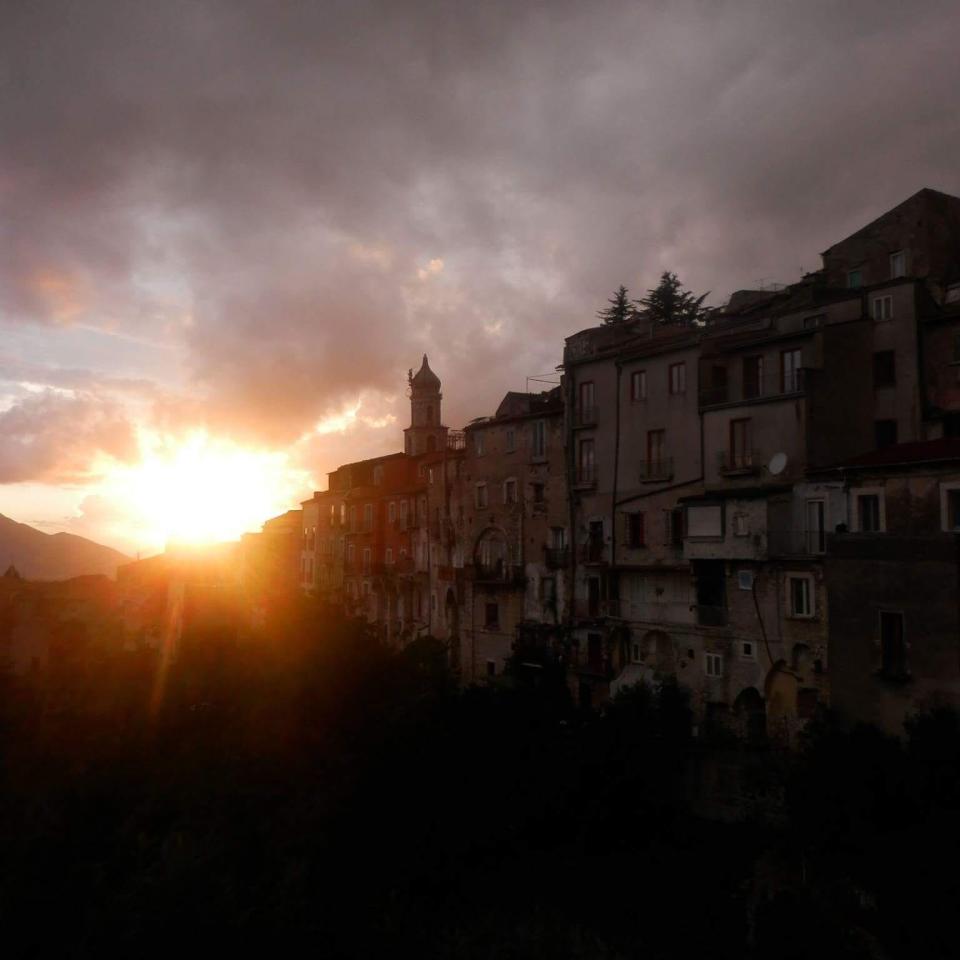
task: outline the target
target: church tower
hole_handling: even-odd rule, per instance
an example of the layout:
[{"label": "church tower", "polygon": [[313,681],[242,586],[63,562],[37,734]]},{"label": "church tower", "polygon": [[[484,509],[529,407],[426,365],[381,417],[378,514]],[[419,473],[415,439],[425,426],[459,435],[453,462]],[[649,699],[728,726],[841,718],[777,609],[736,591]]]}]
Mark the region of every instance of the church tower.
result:
[{"label": "church tower", "polygon": [[441,420],[441,381],[429,367],[427,356],[424,355],[420,369],[415,375],[411,369],[408,375],[409,393],[411,404],[411,422],[409,427],[404,430],[405,440],[405,454],[412,456],[443,449],[446,445],[447,427],[443,426]]}]

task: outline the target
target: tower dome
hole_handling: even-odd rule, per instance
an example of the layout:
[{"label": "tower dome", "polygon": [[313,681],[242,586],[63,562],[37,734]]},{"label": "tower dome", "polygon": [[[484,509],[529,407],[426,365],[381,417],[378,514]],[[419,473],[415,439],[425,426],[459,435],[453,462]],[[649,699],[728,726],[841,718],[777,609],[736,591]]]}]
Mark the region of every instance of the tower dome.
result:
[{"label": "tower dome", "polygon": [[408,374],[408,382],[410,389],[411,418],[410,426],[405,429],[405,453],[415,456],[440,450],[446,446],[447,429],[442,423],[441,409],[442,399],[440,379],[430,368],[426,354],[424,353],[420,370],[415,374],[410,370]]},{"label": "tower dome", "polygon": [[427,355],[424,353],[421,367],[415,375],[410,376],[409,381],[412,390],[419,392],[424,391],[430,391],[434,392],[439,391],[441,385],[441,381],[431,369],[429,365]]}]

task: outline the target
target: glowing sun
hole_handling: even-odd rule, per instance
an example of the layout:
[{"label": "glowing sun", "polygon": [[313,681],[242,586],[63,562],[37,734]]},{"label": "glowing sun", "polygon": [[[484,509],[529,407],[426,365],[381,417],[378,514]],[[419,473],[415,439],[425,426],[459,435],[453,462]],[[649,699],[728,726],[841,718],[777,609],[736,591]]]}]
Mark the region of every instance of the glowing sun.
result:
[{"label": "glowing sun", "polygon": [[289,508],[297,497],[303,478],[291,475],[285,454],[250,450],[197,431],[175,442],[146,434],[141,435],[141,462],[113,478],[113,486],[121,491],[129,512],[137,520],[141,537],[155,547],[168,543],[205,543],[237,539],[244,532],[258,530],[266,519]]}]

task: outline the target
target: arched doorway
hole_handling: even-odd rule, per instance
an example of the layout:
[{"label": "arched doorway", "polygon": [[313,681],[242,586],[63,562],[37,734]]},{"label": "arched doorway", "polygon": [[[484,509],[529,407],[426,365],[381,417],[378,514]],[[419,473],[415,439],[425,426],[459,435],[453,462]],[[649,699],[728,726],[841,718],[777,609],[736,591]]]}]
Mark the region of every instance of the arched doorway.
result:
[{"label": "arched doorway", "polygon": [[766,738],[766,712],[763,698],[755,687],[748,687],[739,694],[734,703],[734,713],[739,727],[749,742],[754,743],[762,743]]}]

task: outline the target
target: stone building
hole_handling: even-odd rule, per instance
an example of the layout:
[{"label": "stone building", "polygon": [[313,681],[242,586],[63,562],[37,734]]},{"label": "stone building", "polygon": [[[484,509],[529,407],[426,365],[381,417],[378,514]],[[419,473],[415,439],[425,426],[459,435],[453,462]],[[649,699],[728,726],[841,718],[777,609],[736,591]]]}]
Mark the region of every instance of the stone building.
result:
[{"label": "stone building", "polygon": [[507,393],[493,417],[477,419],[465,428],[466,448],[460,464],[461,477],[456,532],[466,574],[460,614],[460,667],[465,683],[501,674],[513,656],[533,670],[541,666],[544,657],[552,658],[560,655],[567,595],[568,535],[567,491],[564,458],[563,401],[560,387],[543,394]]},{"label": "stone building", "polygon": [[828,535],[847,520],[847,496],[839,477],[821,469],[883,447],[952,432],[956,376],[941,360],[960,349],[956,292],[958,199],[923,191],[824,253],[824,269],[776,291],[741,291],[703,328],[658,327],[642,322],[592,328],[567,339],[564,361],[571,510],[575,538],[572,683],[582,703],[596,703],[626,683],[673,674],[690,689],[703,722],[734,722],[756,731],[771,722],[788,734],[829,696],[830,617],[823,562]]},{"label": "stone building", "polygon": [[[878,640],[850,586],[860,577],[895,578],[889,538],[858,530],[855,478],[892,465],[869,457],[960,437],[960,199],[924,189],[823,253],[822,268],[778,289],[739,291],[702,326],[659,325],[642,319],[588,328],[565,340],[562,386],[545,394],[507,394],[495,413],[453,433],[441,423],[441,383],[426,361],[409,376],[411,415],[402,453],[341,467],[330,475],[329,488],[303,504],[302,585],[361,610],[397,643],[428,633],[448,643],[452,662],[466,683],[498,676],[511,660],[535,668],[548,655],[567,665],[571,691],[582,705],[596,706],[627,684],[673,676],[690,690],[700,722],[789,736],[832,695],[850,716],[866,715],[875,671],[862,674]],[[955,651],[960,640],[945,592],[955,566],[949,532],[916,533],[931,550],[931,580],[943,587],[936,617],[904,612],[904,621],[939,631],[937,643]],[[925,503],[933,484],[953,504],[950,473],[922,474],[928,466],[901,460],[881,485]],[[877,717],[894,726],[911,705],[932,701],[937,669],[918,660],[912,694],[887,697]],[[912,534],[902,533],[904,556],[920,556]]]},{"label": "stone building", "polygon": [[828,537],[825,569],[831,616],[830,634],[832,705],[844,719],[873,723],[893,733],[901,733],[904,719],[915,711],[943,705],[960,709],[960,509],[960,438],[944,438],[893,446],[852,459],[831,471],[842,479],[848,514],[842,531]]}]

